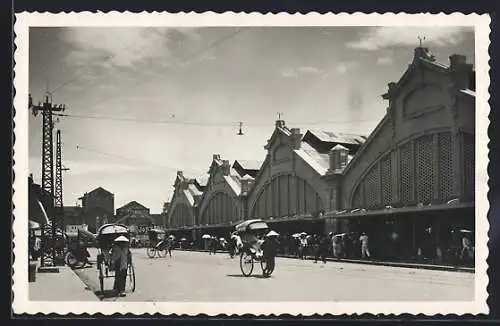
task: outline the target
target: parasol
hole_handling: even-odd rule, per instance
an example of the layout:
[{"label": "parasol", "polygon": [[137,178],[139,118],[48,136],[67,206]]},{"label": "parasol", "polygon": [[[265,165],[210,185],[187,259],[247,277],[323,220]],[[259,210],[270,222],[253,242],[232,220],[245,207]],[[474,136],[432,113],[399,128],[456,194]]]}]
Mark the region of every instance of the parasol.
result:
[{"label": "parasol", "polygon": [[202,237],[202,239],[211,239],[212,237],[210,235],[206,234],[205,233]]},{"label": "parasol", "polygon": [[29,220],[29,229],[32,230],[38,229],[40,228],[40,224],[38,222],[31,220]]}]

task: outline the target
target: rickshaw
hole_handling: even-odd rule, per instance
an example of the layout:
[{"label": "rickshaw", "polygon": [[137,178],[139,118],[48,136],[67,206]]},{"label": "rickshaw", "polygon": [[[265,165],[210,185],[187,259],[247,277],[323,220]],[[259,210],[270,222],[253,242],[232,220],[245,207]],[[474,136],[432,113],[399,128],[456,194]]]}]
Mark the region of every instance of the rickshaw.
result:
[{"label": "rickshaw", "polygon": [[[111,278],[115,276],[111,253],[111,250],[113,246],[114,240],[120,236],[124,236],[130,240],[130,236],[129,229],[124,225],[110,223],[112,224],[105,224],[99,228],[96,239],[97,241],[99,252],[97,256],[97,266],[99,273],[100,289],[102,294],[104,291],[104,278]],[[129,257],[127,272],[128,286],[129,290],[133,292],[135,291],[135,273],[131,255]]]},{"label": "rickshaw", "polygon": [[149,258],[154,258],[157,253],[159,257],[165,257],[167,253],[167,243],[165,240],[165,231],[158,229],[148,229],[149,244],[147,248],[147,254]]},{"label": "rickshaw", "polygon": [[87,249],[88,245],[94,245],[97,236],[88,231],[83,229],[78,229],[77,233],[76,238],[72,239],[69,243],[68,249],[65,255],[65,263],[72,268],[82,268],[86,265],[90,263],[88,259],[90,256]]},{"label": "rickshaw", "polygon": [[254,270],[254,261],[260,262],[261,268],[264,276],[270,276],[274,270],[274,264],[268,264],[266,259],[264,259],[262,250],[259,248],[262,246],[263,240],[262,239],[268,230],[268,225],[263,220],[257,219],[253,219],[242,222],[235,227],[237,233],[240,235],[243,245],[240,252],[240,268],[244,276],[250,276]]}]

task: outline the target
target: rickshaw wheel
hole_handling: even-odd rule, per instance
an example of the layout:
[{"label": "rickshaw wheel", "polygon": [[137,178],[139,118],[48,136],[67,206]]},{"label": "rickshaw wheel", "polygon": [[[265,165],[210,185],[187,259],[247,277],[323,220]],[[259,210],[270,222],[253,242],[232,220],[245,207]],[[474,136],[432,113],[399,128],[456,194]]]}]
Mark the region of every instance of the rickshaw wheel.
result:
[{"label": "rickshaw wheel", "polygon": [[245,251],[242,251],[242,252],[240,256],[240,268],[244,276],[250,276],[252,273],[254,266],[254,261],[252,256]]},{"label": "rickshaw wheel", "polygon": [[100,287],[101,293],[104,293],[104,274],[103,270],[104,266],[104,261],[101,260],[98,264],[99,273],[99,277]]},{"label": "rickshaw wheel", "polygon": [[128,267],[129,287],[132,292],[136,291],[135,290],[135,285],[136,287],[135,280],[135,271],[132,263],[131,262],[128,266]]},{"label": "rickshaw wheel", "polygon": [[167,254],[167,250],[165,246],[164,248],[158,249],[156,250],[158,254],[159,257],[162,258],[166,256]]},{"label": "rickshaw wheel", "polygon": [[147,254],[149,258],[154,258],[156,254],[156,249],[153,247],[147,247]]},{"label": "rickshaw wheel", "polygon": [[273,273],[274,269],[274,264],[268,264],[268,261],[266,260],[261,260],[261,266],[263,273],[264,276],[269,276]]},{"label": "rickshaw wheel", "polygon": [[85,262],[78,260],[72,252],[68,251],[65,256],[64,260],[67,265],[71,268],[75,269],[81,268],[85,266]]}]

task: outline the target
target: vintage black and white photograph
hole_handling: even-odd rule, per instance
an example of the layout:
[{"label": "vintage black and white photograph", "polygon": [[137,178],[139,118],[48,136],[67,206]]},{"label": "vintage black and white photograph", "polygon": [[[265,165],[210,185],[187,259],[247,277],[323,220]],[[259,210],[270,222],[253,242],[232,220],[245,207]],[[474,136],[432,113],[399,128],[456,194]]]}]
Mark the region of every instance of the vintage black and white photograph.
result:
[{"label": "vintage black and white photograph", "polygon": [[472,313],[486,312],[487,200],[488,52],[489,17],[474,15],[372,15],[295,17],[277,19],[243,14],[206,15],[88,14],[21,14],[16,25],[16,146],[15,275],[15,308],[21,312],[80,312],[241,313],[347,313],[351,312]]}]

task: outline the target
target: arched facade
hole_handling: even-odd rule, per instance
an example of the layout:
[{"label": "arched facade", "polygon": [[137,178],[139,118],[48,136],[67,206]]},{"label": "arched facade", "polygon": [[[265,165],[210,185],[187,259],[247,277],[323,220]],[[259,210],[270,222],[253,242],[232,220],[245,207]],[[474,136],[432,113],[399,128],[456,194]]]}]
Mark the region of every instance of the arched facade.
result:
[{"label": "arched facade", "polygon": [[274,176],[263,185],[256,196],[256,201],[250,209],[250,216],[254,218],[266,219],[270,217],[280,217],[309,214],[313,215],[324,209],[323,202],[320,196],[314,188],[305,180],[290,173],[285,173]]},{"label": "arched facade", "polygon": [[240,210],[239,206],[234,197],[230,195],[224,191],[216,191],[211,194],[210,198],[207,198],[207,203],[200,212],[201,217],[200,222],[202,225],[206,224],[210,225],[214,225],[226,223],[231,223],[240,220]]},{"label": "arched facade", "polygon": [[176,180],[174,186],[175,190],[167,211],[165,224],[166,224],[168,228],[178,228],[191,227],[197,224],[197,211],[199,202],[204,190],[204,186],[194,178],[186,178],[182,171],[178,171]]},{"label": "arched facade", "polygon": [[[454,161],[458,156],[453,155],[453,142],[459,142],[458,150],[463,154],[458,164],[463,172],[463,182],[460,186],[460,193],[467,197],[471,197],[474,186],[474,136],[463,132],[454,137],[449,129],[417,136],[410,139],[406,139],[398,144],[395,150],[390,150],[382,155],[380,159],[370,166],[355,186],[351,195],[351,208],[371,208],[396,204],[404,206],[419,204],[444,203],[457,196],[454,192]],[[396,168],[393,168],[393,162],[396,162]],[[398,180],[395,186],[393,180]]]},{"label": "arched facade", "polygon": [[168,225],[173,228],[188,226],[192,226],[195,225],[195,221],[194,217],[193,210],[188,204],[184,203],[177,203],[173,209]]},{"label": "arched facade", "polygon": [[337,206],[338,179],[329,175],[339,167],[333,166],[338,163],[333,158],[336,146],[342,144],[349,147],[342,147],[345,151],[342,156],[346,161],[359,147],[364,140],[363,136],[355,135],[349,135],[309,130],[303,135],[298,128],[289,128],[285,126],[284,121],[278,120],[274,132],[265,148],[268,150],[268,154],[255,180],[255,184],[248,197],[248,217],[265,219],[279,217],[287,217],[305,215],[317,216]]},{"label": "arched facade", "polygon": [[[473,93],[466,89],[469,85],[468,81],[470,65],[464,64],[462,60],[453,67],[447,68],[426,59],[421,61],[422,54],[417,48],[415,59],[399,82],[389,84],[389,92],[383,96],[390,101],[387,114],[342,174],[342,207],[346,209],[364,208],[368,209],[379,208],[386,206],[414,206],[418,204],[439,204],[457,198],[467,201],[472,201],[474,192],[474,153],[475,115]],[[455,68],[457,64],[462,65],[460,69]]]}]

